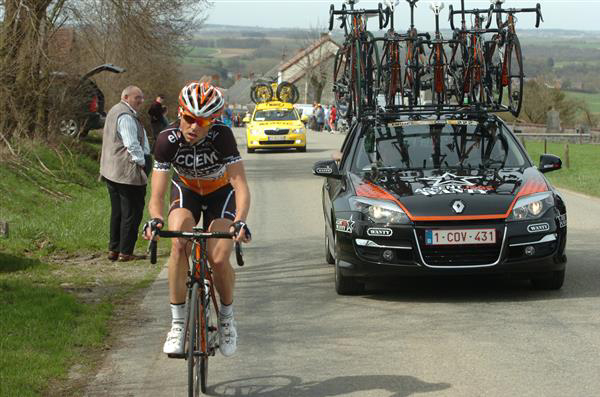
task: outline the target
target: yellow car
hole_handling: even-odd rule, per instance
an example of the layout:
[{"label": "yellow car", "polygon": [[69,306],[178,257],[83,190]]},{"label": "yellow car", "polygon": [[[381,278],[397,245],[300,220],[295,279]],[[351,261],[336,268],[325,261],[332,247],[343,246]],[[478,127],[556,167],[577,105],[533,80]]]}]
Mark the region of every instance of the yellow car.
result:
[{"label": "yellow car", "polygon": [[297,111],[291,103],[274,101],[257,104],[251,118],[245,118],[244,121],[247,125],[247,153],[253,153],[257,149],[295,148],[301,152],[306,152],[306,129]]}]

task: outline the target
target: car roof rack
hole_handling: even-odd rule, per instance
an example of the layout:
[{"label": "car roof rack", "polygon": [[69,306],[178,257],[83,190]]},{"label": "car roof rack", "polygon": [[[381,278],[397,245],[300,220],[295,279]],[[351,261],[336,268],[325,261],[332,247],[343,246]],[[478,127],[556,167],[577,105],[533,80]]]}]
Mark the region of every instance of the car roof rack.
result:
[{"label": "car roof rack", "polygon": [[358,120],[379,120],[384,121],[404,119],[405,120],[417,120],[425,117],[429,118],[436,117],[439,119],[451,117],[477,119],[488,118],[491,113],[511,111],[506,106],[474,104],[470,105],[441,105],[430,104],[426,105],[402,106],[397,106],[374,109],[364,110]]}]

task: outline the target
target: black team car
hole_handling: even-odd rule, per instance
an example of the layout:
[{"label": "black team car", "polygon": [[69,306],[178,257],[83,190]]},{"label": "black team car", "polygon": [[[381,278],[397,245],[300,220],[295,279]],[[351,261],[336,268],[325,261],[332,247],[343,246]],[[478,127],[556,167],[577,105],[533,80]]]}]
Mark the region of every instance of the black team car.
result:
[{"label": "black team car", "polygon": [[313,174],[325,177],[322,194],[325,223],[326,260],[335,266],[335,287],[339,294],[361,293],[368,278],[397,275],[515,274],[531,280],[533,287],[541,289],[561,289],[564,280],[566,263],[565,249],[567,232],[566,206],[560,195],[543,174],[561,168],[561,160],[556,156],[543,154],[536,168],[520,143],[502,120],[495,115],[486,113],[473,115],[456,113],[447,115],[408,117],[391,120],[364,119],[355,124],[343,143],[340,160],[321,161],[314,165]]}]

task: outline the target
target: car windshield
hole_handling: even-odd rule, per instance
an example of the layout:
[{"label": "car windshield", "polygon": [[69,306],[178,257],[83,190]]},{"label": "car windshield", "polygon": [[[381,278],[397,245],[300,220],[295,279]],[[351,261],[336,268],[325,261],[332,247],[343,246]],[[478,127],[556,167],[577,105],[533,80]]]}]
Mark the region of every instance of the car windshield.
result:
[{"label": "car windshield", "polygon": [[526,160],[509,131],[500,123],[492,120],[483,122],[459,120],[399,122],[367,128],[360,138],[354,158],[353,169],[358,172],[370,169],[372,164],[376,163],[378,167],[403,170],[457,168],[479,169],[496,168],[520,168],[525,166]]},{"label": "car windshield", "polygon": [[294,109],[273,109],[271,110],[257,110],[254,115],[254,121],[289,121],[298,120],[298,117]]}]

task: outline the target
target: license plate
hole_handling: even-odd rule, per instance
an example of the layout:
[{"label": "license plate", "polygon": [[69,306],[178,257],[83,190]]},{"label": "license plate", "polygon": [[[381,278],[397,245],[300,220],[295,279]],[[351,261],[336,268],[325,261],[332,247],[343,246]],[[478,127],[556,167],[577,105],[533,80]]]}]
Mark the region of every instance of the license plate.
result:
[{"label": "license plate", "polygon": [[286,140],[286,136],[284,135],[280,136],[269,136],[268,139],[270,141],[281,141]]},{"label": "license plate", "polygon": [[496,243],[496,229],[468,229],[446,230],[435,230],[427,229],[425,232],[425,241],[427,245],[454,245],[477,244],[492,244]]}]

